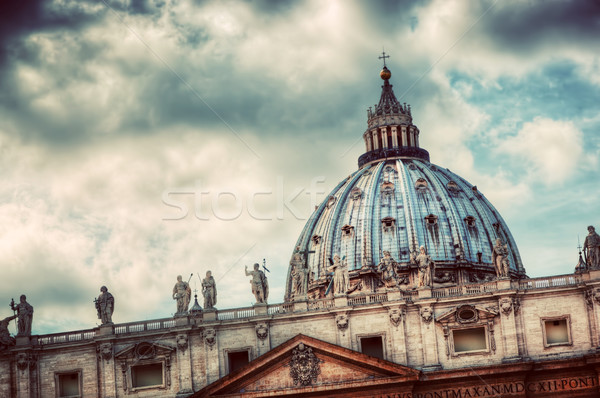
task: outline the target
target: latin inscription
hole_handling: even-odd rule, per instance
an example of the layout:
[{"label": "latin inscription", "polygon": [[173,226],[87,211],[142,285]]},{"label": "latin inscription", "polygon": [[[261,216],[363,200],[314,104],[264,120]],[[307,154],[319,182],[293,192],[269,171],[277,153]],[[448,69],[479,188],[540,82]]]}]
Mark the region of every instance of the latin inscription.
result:
[{"label": "latin inscription", "polygon": [[414,393],[410,392],[373,395],[372,398],[464,398],[487,397],[495,397],[507,394],[517,394],[525,392],[532,393],[546,393],[593,388],[597,387],[598,383],[595,377],[587,376],[589,377],[566,378],[538,381],[525,383],[521,382],[517,382],[460,388],[454,388],[425,392],[420,392]]}]

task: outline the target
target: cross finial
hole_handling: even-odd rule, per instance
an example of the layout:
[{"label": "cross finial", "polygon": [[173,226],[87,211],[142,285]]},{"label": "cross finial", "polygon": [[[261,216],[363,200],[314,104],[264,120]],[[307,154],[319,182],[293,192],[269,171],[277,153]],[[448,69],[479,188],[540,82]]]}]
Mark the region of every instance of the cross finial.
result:
[{"label": "cross finial", "polygon": [[388,54],[387,56],[385,52],[383,49],[382,56],[377,57],[380,59],[383,59],[384,65],[385,68],[386,66],[386,58],[390,58]]}]

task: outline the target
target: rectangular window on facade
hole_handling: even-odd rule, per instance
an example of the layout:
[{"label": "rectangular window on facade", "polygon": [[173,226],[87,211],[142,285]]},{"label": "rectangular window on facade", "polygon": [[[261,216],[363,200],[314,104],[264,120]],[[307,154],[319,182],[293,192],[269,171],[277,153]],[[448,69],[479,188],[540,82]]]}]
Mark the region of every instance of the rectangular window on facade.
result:
[{"label": "rectangular window on facade", "polygon": [[152,363],[150,364],[146,364],[131,366],[131,379],[133,388],[141,388],[148,387],[163,386],[163,363]]},{"label": "rectangular window on facade", "polygon": [[61,398],[77,398],[81,397],[81,374],[80,370],[75,372],[65,373],[59,373],[55,375],[55,379],[57,392],[57,396]]},{"label": "rectangular window on facade", "polygon": [[544,338],[544,344],[547,348],[548,346],[563,345],[567,345],[571,344],[570,328],[569,321],[569,317],[564,317],[560,318],[547,319],[549,318],[542,319],[543,332]]},{"label": "rectangular window on facade", "polygon": [[228,360],[229,374],[239,369],[249,363],[249,350],[245,350],[241,351],[229,352],[227,354]]},{"label": "rectangular window on facade", "polygon": [[486,351],[487,349],[486,331],[485,327],[476,327],[478,328],[460,329],[452,330],[452,336],[455,353],[462,353],[482,351]]},{"label": "rectangular window on facade", "polygon": [[360,339],[361,352],[364,354],[381,359],[384,359],[383,341],[382,336],[375,336],[373,337],[364,337]]}]

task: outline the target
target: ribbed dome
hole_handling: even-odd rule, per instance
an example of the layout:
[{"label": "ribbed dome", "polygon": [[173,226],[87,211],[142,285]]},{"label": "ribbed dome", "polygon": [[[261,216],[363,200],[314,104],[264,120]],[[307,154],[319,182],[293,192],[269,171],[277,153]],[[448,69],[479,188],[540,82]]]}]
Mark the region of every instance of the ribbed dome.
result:
[{"label": "ribbed dome", "polygon": [[[418,129],[412,123],[410,108],[397,102],[389,83],[385,80],[382,92],[382,99],[374,112],[369,112],[368,128],[364,135],[367,152],[360,157],[358,170],[338,184],[308,220],[298,240],[290,266],[285,300],[298,299],[298,291],[312,298],[324,297],[330,278],[330,265],[335,255],[345,258],[349,272],[350,290],[375,291],[388,288],[381,280],[381,270],[378,266],[386,250],[396,263],[397,288],[410,289],[415,287],[417,271],[415,259],[422,245],[435,263],[432,284],[464,284],[495,279],[497,275],[493,260],[493,249],[498,238],[508,251],[509,277],[518,278],[526,276],[516,244],[506,224],[491,203],[472,185],[454,173],[429,162],[429,154],[418,146]],[[303,283],[302,289],[294,285]],[[301,268],[303,276],[297,277]]]}]

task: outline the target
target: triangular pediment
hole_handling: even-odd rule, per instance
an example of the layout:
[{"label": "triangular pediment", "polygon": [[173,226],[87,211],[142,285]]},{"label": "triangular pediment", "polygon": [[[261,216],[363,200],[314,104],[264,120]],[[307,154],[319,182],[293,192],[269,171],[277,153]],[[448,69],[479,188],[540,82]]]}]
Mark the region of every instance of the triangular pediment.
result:
[{"label": "triangular pediment", "polygon": [[175,349],[172,347],[154,342],[149,342],[143,341],[138,343],[129,345],[126,347],[118,351],[115,355],[115,359],[118,359],[122,360],[135,358],[136,359],[150,359],[160,355],[170,355]]},{"label": "triangular pediment", "polygon": [[276,396],[292,396],[313,395],[321,391],[330,396],[337,395],[334,393],[358,389],[368,389],[374,386],[383,386],[391,384],[399,385],[404,384],[408,387],[418,380],[421,371],[376,358],[307,336],[300,334],[254,360],[242,368],[220,379],[196,393],[193,397],[242,396],[246,397],[260,396],[277,392]]},{"label": "triangular pediment", "polygon": [[435,317],[436,321],[443,324],[460,323],[475,323],[493,318],[498,315],[498,307],[484,307],[477,305],[464,304],[458,306]]}]

